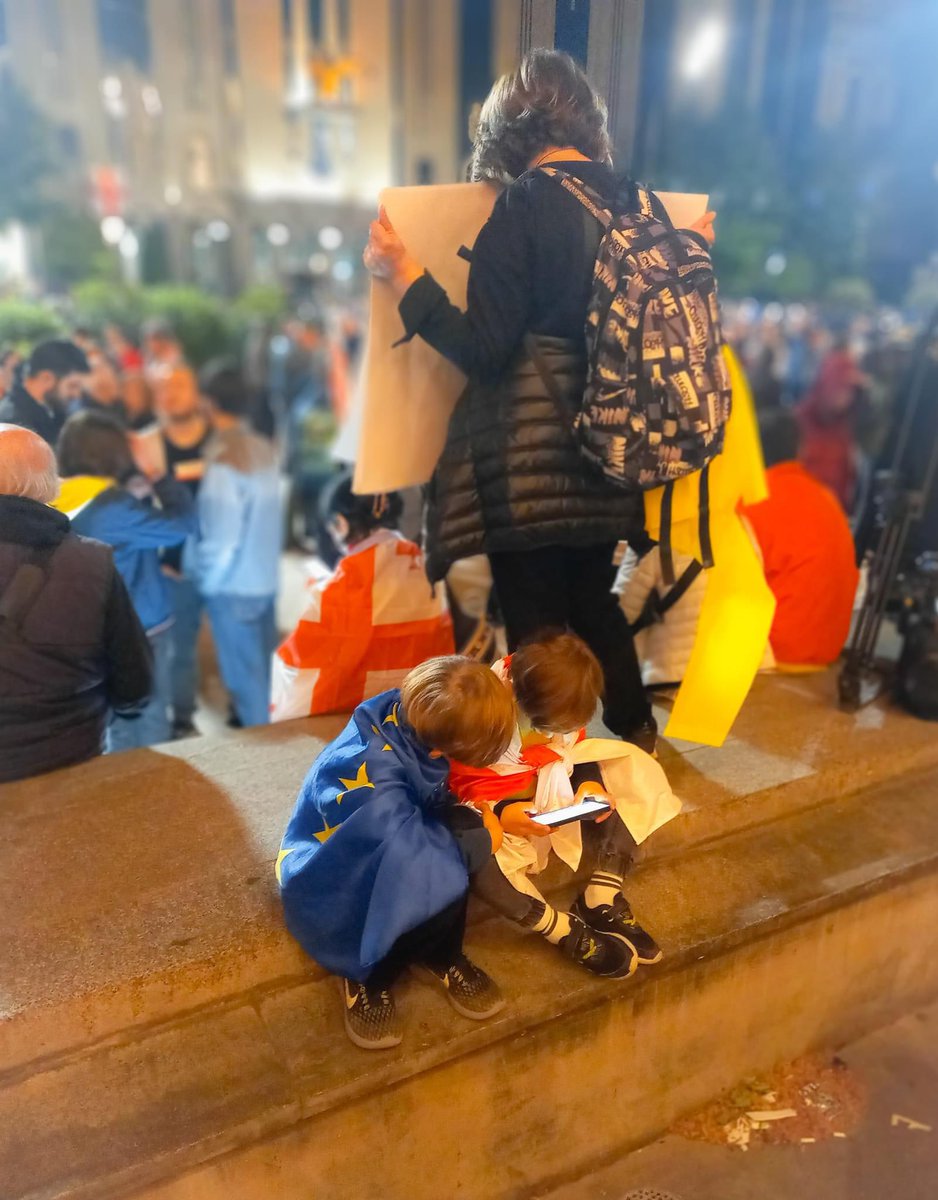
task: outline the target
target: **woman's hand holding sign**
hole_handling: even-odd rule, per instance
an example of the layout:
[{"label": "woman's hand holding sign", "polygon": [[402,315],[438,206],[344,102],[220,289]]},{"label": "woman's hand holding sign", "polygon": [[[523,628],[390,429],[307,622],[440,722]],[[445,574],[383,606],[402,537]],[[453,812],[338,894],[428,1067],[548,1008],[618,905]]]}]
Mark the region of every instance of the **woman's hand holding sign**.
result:
[{"label": "woman's hand holding sign", "polygon": [[716,235],[714,228],[714,222],[717,215],[715,211],[708,211],[690,226],[691,231],[700,234],[710,245],[714,244]]},{"label": "woman's hand holding sign", "polygon": [[371,222],[369,240],[363,255],[363,261],[366,268],[374,277],[388,281],[398,296],[402,297],[408,289],[423,273],[423,268],[410,256],[388,217],[386,210],[382,205],[378,220]]}]

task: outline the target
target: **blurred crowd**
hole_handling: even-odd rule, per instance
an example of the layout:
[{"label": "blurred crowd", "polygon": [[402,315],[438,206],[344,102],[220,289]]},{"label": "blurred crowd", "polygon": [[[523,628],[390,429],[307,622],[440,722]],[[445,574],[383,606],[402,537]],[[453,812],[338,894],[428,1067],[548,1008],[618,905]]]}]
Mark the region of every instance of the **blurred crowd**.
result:
[{"label": "blurred crowd", "polygon": [[724,334],[742,360],[760,414],[780,408],[793,411],[799,426],[799,458],[808,471],[836,494],[846,512],[854,517],[864,506],[874,466],[885,444],[899,387],[910,363],[917,328],[899,310],[882,308],[870,313],[850,315],[799,303],[761,305],[753,300],[724,302]]},{"label": "blurred crowd", "polygon": [[[134,331],[111,325],[99,333],[78,327],[69,338],[43,342],[24,355],[10,349],[0,354],[0,430],[5,431],[2,497],[13,507],[0,513],[0,541],[28,547],[28,561],[47,577],[40,597],[55,592],[49,581],[65,555],[53,553],[69,532],[111,547],[118,580],[99,589],[107,609],[101,620],[121,635],[106,653],[79,646],[70,677],[63,660],[61,679],[25,678],[19,681],[30,695],[43,688],[62,705],[61,689],[102,693],[101,713],[112,712],[105,735],[109,751],[148,745],[194,734],[199,691],[199,637],[207,618],[233,726],[262,724],[269,720],[272,657],[277,644],[275,609],[283,545],[292,539],[333,564],[340,554],[320,494],[341,471],[330,452],[344,414],[360,341],[352,317],[329,322],[315,312],[300,312],[235,359],[218,359],[197,370],[189,363],[181,340],[168,324],[156,321]],[[15,570],[0,619],[0,638],[31,618],[30,589]],[[16,501],[51,502],[49,514]],[[114,612],[130,608],[136,619],[114,622]],[[70,619],[64,604],[53,623],[64,628]],[[62,581],[65,587],[81,587],[81,571]],[[50,475],[59,479],[57,496],[47,495]],[[114,694],[108,671],[123,680]]]},{"label": "blurred crowd", "polygon": [[[348,416],[361,352],[361,322],[353,312],[325,319],[318,312],[302,312],[248,339],[237,359],[212,361],[196,371],[173,327],[156,321],[137,330],[76,328],[68,339],[43,342],[24,356],[11,349],[0,354],[0,434],[7,433],[0,457],[0,544],[25,539],[26,560],[49,574],[48,556],[69,532],[112,547],[114,584],[99,581],[104,643],[93,670],[86,645],[57,680],[33,678],[25,665],[15,683],[31,696],[45,687],[51,707],[62,706],[60,751],[73,762],[76,719],[61,691],[75,695],[87,709],[97,688],[97,720],[111,752],[197,734],[201,633],[207,623],[228,702],[227,721],[235,727],[352,707],[372,682],[365,660],[390,664],[390,674],[455,644],[475,657],[491,657],[499,618],[487,559],[464,559],[453,567],[444,592],[426,586],[417,549],[398,529],[416,530],[413,497],[353,497],[349,472],[334,460],[335,438]],[[725,333],[745,365],[759,412],[769,465],[789,461],[831,491],[848,517],[860,509],[911,351],[913,332],[894,312],[832,320],[810,307],[732,303],[725,305]],[[303,619],[279,646],[275,615],[283,547],[314,554],[317,566],[306,576]],[[844,600],[822,660],[839,651],[853,587],[850,537],[834,530],[816,556],[830,563],[830,545],[843,543]],[[30,617],[30,587],[9,586],[0,604],[0,641]],[[54,643],[70,620],[67,595],[83,585],[73,563],[46,638]],[[640,629],[649,585],[618,583],[626,613]],[[760,536],[767,572],[779,529],[790,523],[782,513],[771,539]],[[667,655],[673,658],[679,615],[671,614]],[[35,717],[47,734],[57,723],[41,705]],[[775,657],[797,656],[776,638]],[[37,472],[30,483],[20,469],[31,460]],[[52,504],[41,516],[24,499]],[[658,679],[649,653],[645,683]],[[784,429],[785,451],[769,450]],[[10,430],[35,439],[14,443]],[[60,647],[55,672],[69,655]],[[56,458],[43,466],[41,447]]]}]

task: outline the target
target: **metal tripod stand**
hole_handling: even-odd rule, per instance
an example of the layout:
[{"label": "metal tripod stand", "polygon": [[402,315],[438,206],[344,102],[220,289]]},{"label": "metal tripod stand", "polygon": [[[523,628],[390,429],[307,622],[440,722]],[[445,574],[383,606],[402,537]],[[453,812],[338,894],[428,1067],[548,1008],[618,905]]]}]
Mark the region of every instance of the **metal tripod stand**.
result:
[{"label": "metal tripod stand", "polygon": [[929,320],[916,349],[908,386],[906,403],[891,465],[886,475],[888,492],[886,518],[869,564],[868,586],[838,683],[840,707],[853,712],[876,697],[882,691],[883,679],[874,657],[884,617],[902,567],[910,532],[923,515],[938,474],[938,435],[934,439],[924,467],[916,480],[908,461],[918,417],[926,403],[938,404],[938,396],[929,389],[929,358],[938,330],[938,312],[937,308]]}]

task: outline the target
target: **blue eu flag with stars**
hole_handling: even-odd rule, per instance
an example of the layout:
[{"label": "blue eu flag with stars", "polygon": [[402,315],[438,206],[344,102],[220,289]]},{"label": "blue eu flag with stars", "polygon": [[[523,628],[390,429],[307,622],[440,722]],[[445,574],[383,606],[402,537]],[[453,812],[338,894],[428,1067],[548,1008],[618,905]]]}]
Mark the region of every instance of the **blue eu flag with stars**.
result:
[{"label": "blue eu flag with stars", "polygon": [[345,729],[313,764],[302,786],[278,856],[276,868],[288,929],[307,952],[328,971],[364,982],[400,936],[429,920],[467,893],[468,874],[456,843],[441,815],[453,801],[446,786],[449,767],[445,758],[432,758],[402,717],[399,691],[392,690],[360,704]]}]

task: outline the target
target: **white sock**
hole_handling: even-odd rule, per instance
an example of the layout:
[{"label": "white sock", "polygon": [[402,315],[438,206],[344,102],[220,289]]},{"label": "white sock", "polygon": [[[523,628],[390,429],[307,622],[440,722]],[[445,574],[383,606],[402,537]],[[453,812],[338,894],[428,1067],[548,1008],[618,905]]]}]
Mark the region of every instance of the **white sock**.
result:
[{"label": "white sock", "polygon": [[595,908],[601,905],[611,905],[621,893],[623,881],[623,877],[610,871],[595,872],[584,891],[584,901],[588,907]]},{"label": "white sock", "polygon": [[545,911],[543,915],[532,928],[537,933],[544,937],[552,944],[558,944],[571,930],[570,916],[565,912],[556,910],[545,903]]}]

